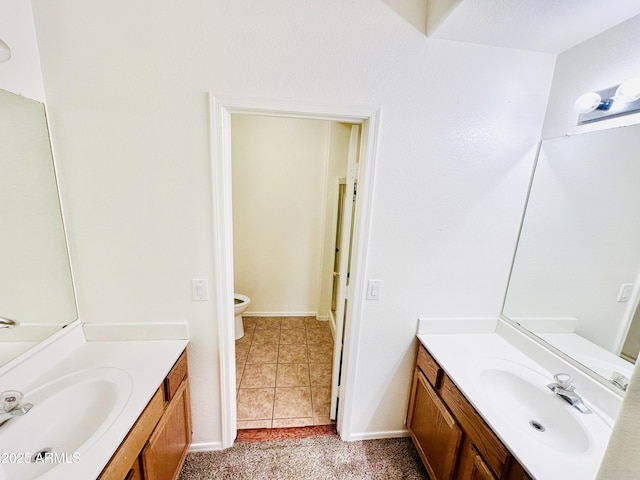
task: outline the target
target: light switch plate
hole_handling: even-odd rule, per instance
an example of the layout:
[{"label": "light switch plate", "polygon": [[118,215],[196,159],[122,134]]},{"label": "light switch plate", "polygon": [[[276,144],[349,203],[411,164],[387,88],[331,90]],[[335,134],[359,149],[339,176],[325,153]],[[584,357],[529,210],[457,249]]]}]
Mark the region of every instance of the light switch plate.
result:
[{"label": "light switch plate", "polygon": [[208,288],[208,279],[192,279],[192,301],[208,301],[209,297]]},{"label": "light switch plate", "polygon": [[381,296],[381,286],[382,280],[369,280],[367,287],[367,299],[372,300],[379,300]]}]

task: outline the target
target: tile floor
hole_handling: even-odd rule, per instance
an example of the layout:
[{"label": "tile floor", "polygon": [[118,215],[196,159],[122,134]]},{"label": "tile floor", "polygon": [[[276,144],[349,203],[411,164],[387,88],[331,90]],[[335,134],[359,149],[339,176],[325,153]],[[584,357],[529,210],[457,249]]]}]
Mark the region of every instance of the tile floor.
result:
[{"label": "tile floor", "polygon": [[333,340],[328,322],[318,320],[313,317],[247,317],[243,318],[245,336],[236,342],[237,429],[260,428],[277,428],[322,425],[335,423],[329,420]]}]

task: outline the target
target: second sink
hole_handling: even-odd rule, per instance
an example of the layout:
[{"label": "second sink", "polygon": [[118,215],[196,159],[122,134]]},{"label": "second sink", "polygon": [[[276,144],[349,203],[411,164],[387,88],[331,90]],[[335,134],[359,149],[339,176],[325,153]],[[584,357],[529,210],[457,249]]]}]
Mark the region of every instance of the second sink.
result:
[{"label": "second sink", "polygon": [[601,438],[609,438],[608,426],[596,415],[583,415],[545,387],[550,378],[524,366],[506,360],[485,358],[474,366],[472,375],[476,387],[488,401],[488,407],[498,411],[502,415],[508,418],[511,427],[517,429],[521,435],[526,435],[552,449],[575,454],[587,452]]}]

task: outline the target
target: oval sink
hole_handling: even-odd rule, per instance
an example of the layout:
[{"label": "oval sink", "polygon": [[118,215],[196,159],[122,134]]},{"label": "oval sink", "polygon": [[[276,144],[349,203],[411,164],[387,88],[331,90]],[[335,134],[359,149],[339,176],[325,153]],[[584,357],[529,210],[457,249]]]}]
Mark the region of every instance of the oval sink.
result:
[{"label": "oval sink", "polygon": [[582,414],[545,386],[554,380],[527,367],[501,359],[485,359],[474,366],[475,387],[488,399],[488,406],[501,415],[509,418],[511,427],[554,450],[577,454],[585,452],[592,446],[592,440],[602,433],[602,428],[607,426],[594,414]]},{"label": "oval sink", "polygon": [[33,403],[33,408],[23,416],[12,419],[0,427],[0,452],[9,457],[10,462],[3,465],[5,477],[11,480],[24,480],[36,478],[60,464],[78,463],[82,460],[82,456],[108,429],[123,409],[131,393],[132,383],[130,375],[120,368],[103,367],[85,370],[62,377],[26,393],[22,403]]}]

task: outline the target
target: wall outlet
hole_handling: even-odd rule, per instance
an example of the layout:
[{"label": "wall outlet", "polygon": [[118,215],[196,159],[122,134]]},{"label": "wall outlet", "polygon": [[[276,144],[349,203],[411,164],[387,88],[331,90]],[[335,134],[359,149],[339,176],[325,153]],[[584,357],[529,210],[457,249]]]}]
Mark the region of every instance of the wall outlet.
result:
[{"label": "wall outlet", "polygon": [[208,301],[209,297],[208,288],[208,279],[192,279],[192,301]]}]

